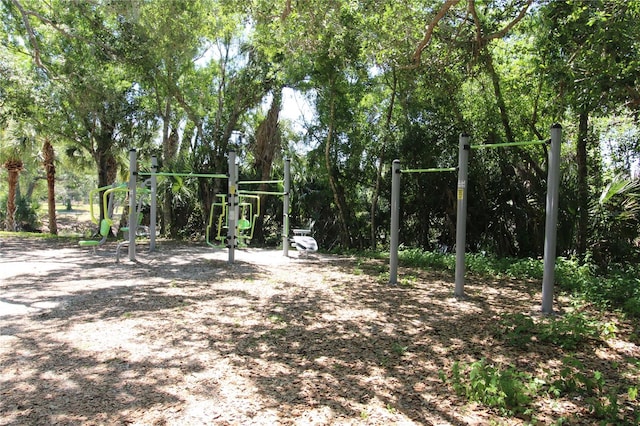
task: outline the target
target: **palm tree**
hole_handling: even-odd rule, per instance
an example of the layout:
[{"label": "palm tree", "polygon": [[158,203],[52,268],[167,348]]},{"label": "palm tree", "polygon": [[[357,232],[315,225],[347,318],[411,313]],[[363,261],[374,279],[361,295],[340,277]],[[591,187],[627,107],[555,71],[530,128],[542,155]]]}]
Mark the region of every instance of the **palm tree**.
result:
[{"label": "palm tree", "polygon": [[8,122],[6,127],[0,131],[0,166],[4,167],[8,172],[8,190],[6,220],[6,229],[10,231],[16,231],[16,225],[15,216],[17,207],[16,198],[20,173],[24,168],[25,163],[23,159],[30,155],[34,135],[29,135],[30,132],[21,129],[18,124],[12,120]]},{"label": "palm tree", "polygon": [[49,139],[46,138],[42,149],[43,157],[43,165],[45,169],[48,187],[48,205],[49,227],[49,233],[53,235],[58,235],[55,203],[55,166],[54,162],[55,158],[55,153],[52,145]]}]

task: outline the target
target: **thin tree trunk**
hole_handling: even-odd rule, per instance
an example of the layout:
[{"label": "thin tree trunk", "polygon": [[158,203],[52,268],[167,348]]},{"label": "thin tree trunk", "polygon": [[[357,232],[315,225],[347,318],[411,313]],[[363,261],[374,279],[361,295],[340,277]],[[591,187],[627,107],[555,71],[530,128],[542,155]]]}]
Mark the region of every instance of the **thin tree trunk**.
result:
[{"label": "thin tree trunk", "polygon": [[[166,99],[165,109],[163,115],[163,139],[162,143],[163,157],[163,163],[167,166],[171,164],[174,160],[177,147],[177,143],[172,142],[173,135],[170,128],[171,104],[171,98]],[[164,235],[170,235],[173,227],[172,225],[173,211],[173,194],[169,185],[165,191],[163,197],[163,202],[161,228],[161,233]],[[175,137],[177,138],[177,133]]]},{"label": "thin tree trunk", "polygon": [[502,95],[499,77],[493,65],[493,59],[490,53],[487,52],[485,56],[485,61],[484,61],[491,78],[496,98],[496,102],[498,107],[505,134],[507,141],[512,142],[514,141],[514,137],[507,111],[506,104]]},{"label": "thin tree trunk", "polygon": [[15,216],[17,207],[16,202],[16,195],[19,176],[20,172],[22,169],[22,163],[17,161],[5,163],[8,172],[8,195],[7,202],[6,225],[6,229],[9,231],[15,231],[16,227]]},{"label": "thin tree trunk", "polygon": [[53,147],[48,139],[44,141],[43,152],[44,159],[43,164],[46,172],[48,192],[48,207],[49,229],[49,233],[53,235],[58,235],[55,202],[55,153]]},{"label": "thin tree trunk", "polygon": [[382,179],[382,175],[384,156],[390,132],[390,125],[396,98],[397,78],[394,69],[393,76],[392,90],[390,102],[387,112],[384,129],[385,133],[383,138],[380,152],[377,161],[376,181],[374,191],[372,198],[370,214],[371,222],[370,230],[371,248],[375,250],[377,245],[377,237],[376,229],[377,225],[376,220],[376,215]]},{"label": "thin tree trunk", "polygon": [[[490,53],[487,52],[484,61],[491,78],[497,105],[498,107],[507,142],[515,142],[515,137],[511,126],[507,107],[502,94],[500,83],[500,78],[495,69],[493,63],[493,59]],[[534,171],[539,180],[546,180],[546,175],[535,160],[531,156],[528,152],[519,148],[514,148],[518,152]]]},{"label": "thin tree trunk", "polygon": [[347,222],[347,211],[346,202],[344,199],[344,194],[340,187],[336,173],[336,168],[332,166],[331,155],[331,147],[335,124],[335,98],[333,93],[332,96],[330,107],[330,113],[329,126],[325,146],[325,163],[327,170],[329,182],[333,195],[334,201],[338,210],[338,216],[341,235],[340,236],[341,244],[345,247],[351,247],[351,238]]},{"label": "thin tree trunk", "polygon": [[589,219],[588,212],[588,199],[589,195],[588,182],[588,167],[587,150],[588,128],[588,112],[581,112],[579,116],[579,124],[576,148],[577,178],[578,191],[578,210],[579,214],[578,218],[577,241],[577,251],[580,256],[584,255],[587,249],[588,229],[588,223]]},{"label": "thin tree trunk", "polygon": [[[265,119],[261,122],[256,131],[256,141],[254,155],[254,168],[263,181],[270,180],[272,167],[276,152],[280,149],[282,140],[278,123],[282,97],[281,89],[275,89],[273,96],[272,103]],[[254,236],[259,240],[263,240],[263,229],[262,225],[264,216],[264,209],[259,212],[259,217]],[[266,199],[266,195],[260,195],[260,205],[264,207]],[[268,191],[267,184],[260,184],[259,191]]]}]

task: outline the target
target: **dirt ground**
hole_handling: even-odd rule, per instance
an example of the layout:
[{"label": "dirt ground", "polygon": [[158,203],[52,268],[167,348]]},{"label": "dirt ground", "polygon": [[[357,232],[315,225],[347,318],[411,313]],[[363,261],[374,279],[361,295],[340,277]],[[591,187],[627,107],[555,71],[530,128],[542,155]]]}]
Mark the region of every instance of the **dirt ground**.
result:
[{"label": "dirt ground", "polygon": [[[499,365],[513,365],[527,371],[556,368],[562,356],[555,348],[515,348],[503,346],[494,333],[501,313],[538,313],[541,299],[539,282],[468,279],[466,300],[453,298],[453,279],[449,274],[401,269],[404,285],[389,287],[386,262],[317,254],[302,258],[294,250],[287,259],[280,251],[250,249],[237,251],[235,264],[227,264],[227,251],[198,244],[160,243],[154,254],[139,246],[136,263],[125,259],[116,264],[114,242],[98,249],[96,255],[70,242],[0,236],[0,425],[85,425],[288,425],[292,424],[445,425],[526,424],[531,418],[502,418],[499,413],[461,399],[440,379],[440,372],[449,373],[453,361],[472,362],[484,358]],[[606,363],[621,367],[639,362],[640,348],[625,337],[626,326],[621,323],[619,337],[584,348],[575,356],[601,370]],[[535,402],[537,424],[550,424],[569,412],[578,424],[589,424],[589,407],[577,398]],[[610,380],[622,380],[612,369]],[[624,409],[637,410],[630,402]]]}]

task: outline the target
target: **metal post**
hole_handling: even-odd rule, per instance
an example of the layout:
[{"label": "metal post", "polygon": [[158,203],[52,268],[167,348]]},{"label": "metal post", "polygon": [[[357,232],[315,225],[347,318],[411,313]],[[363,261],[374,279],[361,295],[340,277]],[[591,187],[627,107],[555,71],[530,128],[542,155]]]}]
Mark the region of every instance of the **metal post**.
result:
[{"label": "metal post", "polygon": [[461,134],[459,138],[458,178],[457,189],[457,213],[456,236],[456,257],[455,280],[455,296],[460,298],[464,297],[465,265],[466,228],[467,210],[467,196],[468,162],[470,147],[469,136],[465,134]]},{"label": "metal post", "polygon": [[151,182],[151,186],[150,215],[149,232],[150,236],[150,244],[149,251],[155,251],[156,237],[157,203],[157,178],[156,174],[158,170],[158,165],[157,158],[155,155],[151,157],[151,171],[152,173],[150,178]]},{"label": "metal post", "polygon": [[136,260],[136,248],[135,241],[137,229],[136,230],[137,222],[137,205],[136,200],[137,196],[136,191],[137,184],[136,180],[137,176],[137,168],[136,149],[130,149],[129,154],[129,225],[129,243],[128,252],[129,260],[134,261]]},{"label": "metal post", "polygon": [[392,162],[392,181],[391,204],[391,217],[390,240],[390,273],[389,284],[393,285],[397,285],[398,263],[399,229],[400,197],[401,169],[400,160],[397,159]]},{"label": "metal post", "polygon": [[229,173],[228,182],[227,212],[228,218],[227,243],[228,251],[228,261],[230,264],[234,262],[235,258],[235,253],[237,230],[237,210],[238,206],[237,193],[237,175],[236,155],[235,151],[229,151],[228,160],[228,169]]},{"label": "metal post", "polygon": [[548,154],[548,168],[545,229],[544,258],[544,266],[542,290],[542,312],[547,313],[552,313],[553,309],[553,302],[554,282],[556,255],[557,225],[560,172],[560,156],[561,150],[562,128],[561,124],[554,124],[551,129],[551,147]]},{"label": "metal post", "polygon": [[289,228],[290,192],[290,159],[286,157],[284,164],[284,185],[283,208],[283,225],[282,234],[283,256],[288,256],[289,242]]}]

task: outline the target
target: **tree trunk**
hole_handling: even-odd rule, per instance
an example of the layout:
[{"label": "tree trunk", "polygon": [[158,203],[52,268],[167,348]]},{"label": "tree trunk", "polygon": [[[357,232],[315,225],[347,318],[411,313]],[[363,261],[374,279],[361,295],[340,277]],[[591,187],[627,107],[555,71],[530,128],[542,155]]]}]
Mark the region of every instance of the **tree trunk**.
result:
[{"label": "tree trunk", "polygon": [[[172,110],[171,105],[171,99],[170,97],[166,99],[163,115],[162,144],[163,165],[170,166],[175,159],[178,145],[177,142],[177,133],[173,132],[170,127],[170,123]],[[170,235],[172,229],[173,207],[173,194],[169,185],[162,196],[163,204],[162,208],[161,235]]]},{"label": "tree trunk", "polygon": [[497,105],[499,110],[501,119],[505,133],[506,139],[509,143],[514,141],[514,137],[507,111],[506,104],[502,95],[500,84],[500,79],[493,65],[493,59],[490,53],[486,53],[484,61],[491,78]]},{"label": "tree trunk", "polygon": [[393,75],[392,92],[385,122],[384,135],[379,155],[377,161],[376,180],[371,204],[370,217],[371,222],[370,229],[371,248],[375,250],[377,246],[377,234],[376,230],[377,226],[376,219],[376,215],[382,179],[382,175],[384,156],[390,132],[390,125],[396,98],[397,78],[394,70]]},{"label": "tree trunk", "polygon": [[[276,153],[281,147],[282,140],[278,122],[281,106],[282,94],[281,89],[274,90],[272,103],[265,119],[261,122],[256,131],[256,141],[254,153],[255,160],[254,165],[255,170],[263,181],[270,180],[272,167]],[[263,241],[263,231],[262,227],[264,212],[262,208],[257,222],[254,237]],[[260,205],[265,207],[266,196],[260,194]],[[260,184],[259,191],[267,191],[269,187],[265,184]]]},{"label": "tree trunk", "polygon": [[[97,148],[94,154],[94,159],[96,164],[98,175],[98,187],[104,187],[113,184],[117,177],[117,161],[113,154],[110,150],[112,145],[112,138],[110,133],[101,134],[96,138]],[[104,205],[103,195],[104,191],[99,193],[99,200],[100,212],[99,216],[101,220],[105,218],[105,210],[108,216],[112,215],[112,211],[106,211],[109,207]]]},{"label": "tree trunk", "polygon": [[43,158],[44,156],[43,164],[46,172],[48,192],[48,207],[49,229],[49,233],[53,235],[58,235],[55,202],[55,153],[53,147],[48,139],[46,139],[43,146]]},{"label": "tree trunk", "polygon": [[588,230],[588,223],[589,219],[588,210],[589,193],[588,182],[588,160],[587,156],[588,124],[588,112],[581,112],[579,116],[579,123],[576,147],[577,178],[578,212],[577,241],[577,251],[580,256],[584,256],[587,250]]},{"label": "tree trunk", "polygon": [[16,230],[15,216],[17,207],[16,202],[16,197],[19,175],[23,168],[23,164],[21,160],[8,160],[4,165],[8,172],[8,195],[7,202],[6,225],[6,229],[12,232]]},{"label": "tree trunk", "polygon": [[331,146],[335,124],[335,97],[332,93],[331,97],[329,126],[326,139],[325,150],[325,163],[327,170],[329,182],[333,194],[334,202],[338,211],[338,215],[340,230],[340,238],[341,244],[345,247],[351,247],[351,238],[347,221],[347,210],[346,201],[344,198],[344,192],[341,188],[338,179],[335,166],[333,167],[331,159]]},{"label": "tree trunk", "polygon": [[[163,198],[162,221],[162,234],[174,237],[177,235],[177,227],[174,223],[173,194],[171,185],[167,185]],[[179,137],[176,129],[166,130],[169,132],[163,143],[163,149],[164,165],[171,165],[175,162],[179,144]]]}]

